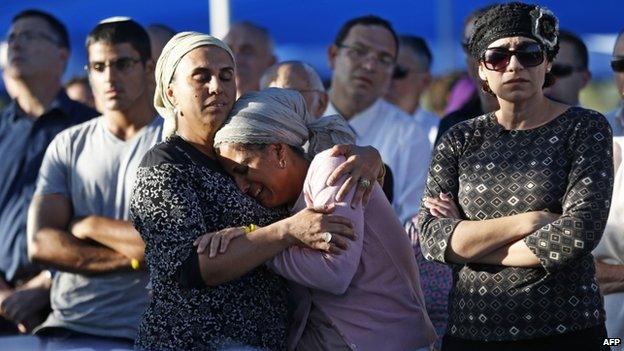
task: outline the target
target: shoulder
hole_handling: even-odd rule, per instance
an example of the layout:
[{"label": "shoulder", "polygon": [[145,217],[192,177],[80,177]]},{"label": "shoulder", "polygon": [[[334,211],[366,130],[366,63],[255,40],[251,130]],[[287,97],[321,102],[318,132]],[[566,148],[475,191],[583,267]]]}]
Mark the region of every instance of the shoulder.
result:
[{"label": "shoulder", "polygon": [[93,109],[79,102],[67,98],[67,99],[64,103],[64,109],[69,118],[71,118],[73,123],[81,123],[89,120],[99,115],[99,113]]},{"label": "shoulder", "polygon": [[467,120],[464,120],[451,126],[442,136],[436,147],[437,148],[449,146],[453,146],[461,149],[467,142],[475,137],[483,136],[489,132],[487,131],[494,131],[493,127],[490,122],[490,112]]},{"label": "shoulder", "polygon": [[347,160],[344,156],[331,156],[331,148],[316,155],[310,164],[306,178],[306,183],[310,184],[312,188],[324,188],[327,180],[333,171]]},{"label": "shoulder", "polygon": [[68,143],[82,138],[86,138],[94,132],[100,125],[100,123],[103,123],[103,115],[98,117],[94,118],[70,127],[58,133],[52,142],[61,143]]},{"label": "shoulder", "polygon": [[153,146],[144,156],[140,165],[140,167],[153,167],[165,165],[175,165],[182,166],[190,163],[188,156],[184,150],[177,145],[171,138],[167,138],[167,139]]},{"label": "shoulder", "polygon": [[346,158],[343,156],[331,156],[331,148],[317,154],[313,159],[310,165],[309,170],[321,170],[326,169],[332,171],[346,161]]},{"label": "shoulder", "polygon": [[560,116],[570,121],[569,125],[573,127],[575,130],[579,130],[590,128],[595,129],[611,132],[611,127],[606,117],[598,111],[580,107],[571,107]]}]

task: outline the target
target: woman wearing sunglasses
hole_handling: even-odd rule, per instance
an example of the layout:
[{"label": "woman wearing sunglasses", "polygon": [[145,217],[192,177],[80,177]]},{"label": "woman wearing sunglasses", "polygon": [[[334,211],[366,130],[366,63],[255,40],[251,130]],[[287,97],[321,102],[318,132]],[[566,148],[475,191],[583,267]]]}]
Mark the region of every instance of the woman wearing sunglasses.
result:
[{"label": "woman wearing sunglasses", "polygon": [[553,83],[549,71],[558,49],[558,21],[550,11],[542,7],[520,3],[509,3],[494,6],[477,19],[469,45],[470,54],[479,61],[479,74],[485,90],[496,96],[500,106],[498,110],[456,125],[444,135],[434,152],[419,220],[421,247],[426,258],[450,264],[454,272],[454,282],[450,295],[448,328],[443,340],[442,350],[547,350],[564,349],[601,350],[606,335],[602,300],[595,277],[595,270],[591,251],[600,239],[608,216],[613,174],[610,127],[604,117],[596,112],[555,102],[544,97],[543,87]]}]

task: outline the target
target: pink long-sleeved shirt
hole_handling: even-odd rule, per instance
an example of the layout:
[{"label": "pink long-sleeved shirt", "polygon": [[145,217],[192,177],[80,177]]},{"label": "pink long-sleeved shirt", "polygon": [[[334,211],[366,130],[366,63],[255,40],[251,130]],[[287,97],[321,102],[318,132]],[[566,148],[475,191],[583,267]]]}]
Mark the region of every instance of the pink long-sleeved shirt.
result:
[{"label": "pink long-sleeved shirt", "polygon": [[345,161],[343,157],[333,157],[326,151],[316,156],[309,167],[302,194],[292,211],[298,211],[308,206],[316,206],[335,203],[336,209],[334,213],[349,218],[353,223],[357,237],[341,255],[334,255],[297,247],[292,247],[275,257],[268,265],[276,272],[293,282],[297,306],[288,347],[294,348],[303,331],[312,304],[325,315],[350,348],[354,350],[410,350],[429,346],[435,341],[436,335],[425,309],[424,299],[421,290],[417,265],[408,237],[379,186],[375,184],[370,201],[365,207],[359,206],[354,209],[348,206],[354,190],[346,197],[346,202],[335,202],[335,196],[345,179],[332,186],[326,186],[326,180],[335,168]]}]

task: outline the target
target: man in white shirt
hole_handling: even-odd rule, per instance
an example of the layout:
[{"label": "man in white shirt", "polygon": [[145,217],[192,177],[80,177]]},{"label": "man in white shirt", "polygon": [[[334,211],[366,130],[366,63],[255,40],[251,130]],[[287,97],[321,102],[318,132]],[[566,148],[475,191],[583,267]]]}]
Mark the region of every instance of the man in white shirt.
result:
[{"label": "man in white shirt", "polygon": [[395,105],[413,117],[426,133],[432,148],[434,144],[438,129],[440,118],[435,114],[424,109],[420,104],[422,95],[430,85],[432,78],[430,71],[432,60],[432,54],[427,44],[423,38],[410,35],[401,35],[399,38],[399,53],[396,66],[389,89],[385,96],[386,100]]},{"label": "man in white shirt", "polygon": [[430,156],[430,149],[427,137],[418,124],[408,115],[382,98],[387,89],[395,67],[398,48],[398,39],[390,23],[376,16],[365,16],[350,20],[342,26],[328,52],[330,66],[333,72],[329,94],[330,103],[324,115],[338,113],[347,119],[357,136],[357,144],[362,145],[370,145],[379,150],[383,160],[392,170],[394,181],[393,194],[394,192],[393,206],[402,224],[418,212],[425,184]]}]

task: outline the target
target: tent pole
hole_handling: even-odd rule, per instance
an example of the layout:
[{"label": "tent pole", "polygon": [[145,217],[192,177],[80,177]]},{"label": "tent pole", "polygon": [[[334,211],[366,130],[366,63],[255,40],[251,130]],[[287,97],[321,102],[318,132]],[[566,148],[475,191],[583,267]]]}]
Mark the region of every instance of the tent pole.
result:
[{"label": "tent pole", "polygon": [[226,35],[229,30],[230,24],[230,0],[208,0],[209,4],[210,31],[211,35],[222,39]]}]

